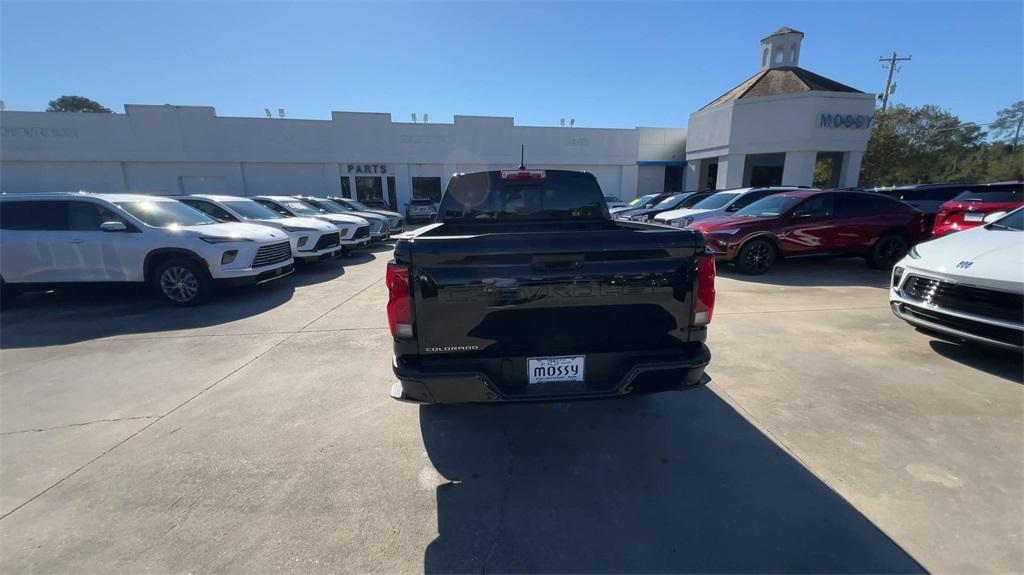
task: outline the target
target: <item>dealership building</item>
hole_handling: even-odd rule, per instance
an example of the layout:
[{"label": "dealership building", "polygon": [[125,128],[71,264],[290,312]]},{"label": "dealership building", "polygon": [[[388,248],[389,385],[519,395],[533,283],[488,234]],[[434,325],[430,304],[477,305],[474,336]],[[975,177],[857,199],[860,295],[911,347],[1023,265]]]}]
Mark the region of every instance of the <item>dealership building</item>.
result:
[{"label": "dealership building", "polygon": [[617,129],[519,126],[509,117],[455,116],[452,123],[395,122],[388,113],[333,112],[330,120],[222,117],[210,106],[126,105],[124,114],[91,114],[5,111],[0,114],[0,189],[7,193],[76,190],[103,192],[335,195],[364,199],[381,198],[400,211],[411,198],[438,198],[453,173],[516,167],[522,145],[530,168],[586,170],[594,174],[606,193],[629,199],[645,193],[776,184],[811,185],[816,162],[830,161],[834,186],[855,186],[874,108],[874,97],[797,67],[803,34],[784,28],[761,41],[760,69],[754,76],[689,116],[689,127]]}]

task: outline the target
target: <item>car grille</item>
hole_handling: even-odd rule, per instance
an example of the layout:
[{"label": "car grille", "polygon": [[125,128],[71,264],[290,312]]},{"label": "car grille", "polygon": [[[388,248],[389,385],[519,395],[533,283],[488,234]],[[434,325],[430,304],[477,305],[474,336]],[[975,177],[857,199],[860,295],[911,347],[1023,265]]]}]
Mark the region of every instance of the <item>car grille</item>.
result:
[{"label": "car grille", "polygon": [[340,245],[340,232],[332,232],[321,236],[312,250],[317,251]]},{"label": "car grille", "polygon": [[280,243],[265,245],[259,248],[255,257],[252,263],[252,268],[267,266],[286,261],[291,257],[291,247],[289,242],[285,241]]},{"label": "car grille", "polygon": [[956,284],[952,282],[912,275],[905,281],[902,291],[905,295],[935,307],[1004,321],[1021,322],[1024,317],[1024,295]]},{"label": "car grille", "polygon": [[358,239],[368,237],[369,233],[369,226],[361,226],[357,228],[357,229],[352,239]]},{"label": "car grille", "polygon": [[981,337],[1013,346],[1021,347],[1024,343],[1024,330],[1005,327],[945,314],[939,310],[901,303],[893,303],[904,315],[958,332]]}]

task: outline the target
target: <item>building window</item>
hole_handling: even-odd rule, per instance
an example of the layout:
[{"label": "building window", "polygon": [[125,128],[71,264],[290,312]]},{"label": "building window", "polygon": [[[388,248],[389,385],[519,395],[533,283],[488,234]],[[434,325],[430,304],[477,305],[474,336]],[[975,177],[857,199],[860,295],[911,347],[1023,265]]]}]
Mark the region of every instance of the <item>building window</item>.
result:
[{"label": "building window", "polygon": [[382,179],[379,177],[356,176],[355,179],[357,198],[360,201],[379,200],[384,201]]},{"label": "building window", "polygon": [[435,203],[441,202],[441,179],[436,177],[412,177],[412,199],[430,199]]},{"label": "building window", "polygon": [[351,185],[350,180],[348,176],[341,176],[341,184],[342,196],[345,198],[352,198]]},{"label": "building window", "polygon": [[718,163],[714,163],[707,166],[704,190],[716,190],[717,183]]},{"label": "building window", "polygon": [[683,166],[666,166],[664,173],[664,185],[663,190],[667,193],[678,193],[682,191],[683,177]]},{"label": "building window", "polygon": [[774,60],[774,64],[782,64],[784,57],[784,48],[779,46],[776,52],[775,51]]},{"label": "building window", "polygon": [[792,47],[791,45],[790,54],[790,63],[794,65],[796,64],[797,60],[797,47],[795,43]]},{"label": "building window", "polygon": [[761,64],[762,67],[766,67],[768,63],[769,55],[769,50],[766,46],[763,51],[762,59]]},{"label": "building window", "polygon": [[396,178],[393,176],[388,176],[387,179],[388,204],[393,210],[397,205],[397,199]]}]

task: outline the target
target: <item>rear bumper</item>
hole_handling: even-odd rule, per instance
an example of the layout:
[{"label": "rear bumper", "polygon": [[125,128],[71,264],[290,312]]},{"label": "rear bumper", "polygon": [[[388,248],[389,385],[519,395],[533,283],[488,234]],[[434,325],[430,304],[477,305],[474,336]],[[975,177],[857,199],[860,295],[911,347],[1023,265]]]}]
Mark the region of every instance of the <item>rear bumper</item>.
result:
[{"label": "rear bumper", "polygon": [[456,370],[418,369],[392,365],[398,380],[391,389],[391,397],[405,402],[453,404],[460,403],[553,401],[605,398],[632,394],[696,388],[711,380],[704,373],[710,359],[710,352],[706,345],[699,343],[688,347],[687,352],[620,358],[629,363],[629,368],[614,385],[592,388],[585,383],[536,386],[523,385],[522,381],[499,381],[481,370]]}]

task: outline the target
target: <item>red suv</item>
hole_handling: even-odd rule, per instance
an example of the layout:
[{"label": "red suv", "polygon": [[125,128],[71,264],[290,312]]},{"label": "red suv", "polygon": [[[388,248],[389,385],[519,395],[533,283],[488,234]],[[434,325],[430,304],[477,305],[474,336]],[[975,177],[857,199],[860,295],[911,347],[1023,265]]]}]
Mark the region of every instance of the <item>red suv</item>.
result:
[{"label": "red suv", "polygon": [[768,270],[777,258],[816,255],[863,255],[872,267],[882,269],[891,268],[912,246],[927,236],[925,214],[902,202],[877,194],[864,192],[807,190],[778,193],[753,203],[731,215],[697,222],[689,226],[704,232],[709,249],[716,251],[718,258],[734,262],[740,271],[749,274],[761,274]]},{"label": "red suv", "polygon": [[954,232],[972,228],[982,224],[986,214],[1002,211],[1010,212],[1024,205],[1024,182],[1002,182],[985,184],[965,185],[963,191],[953,198],[940,206],[936,215],[933,231],[933,235],[937,237]]}]

